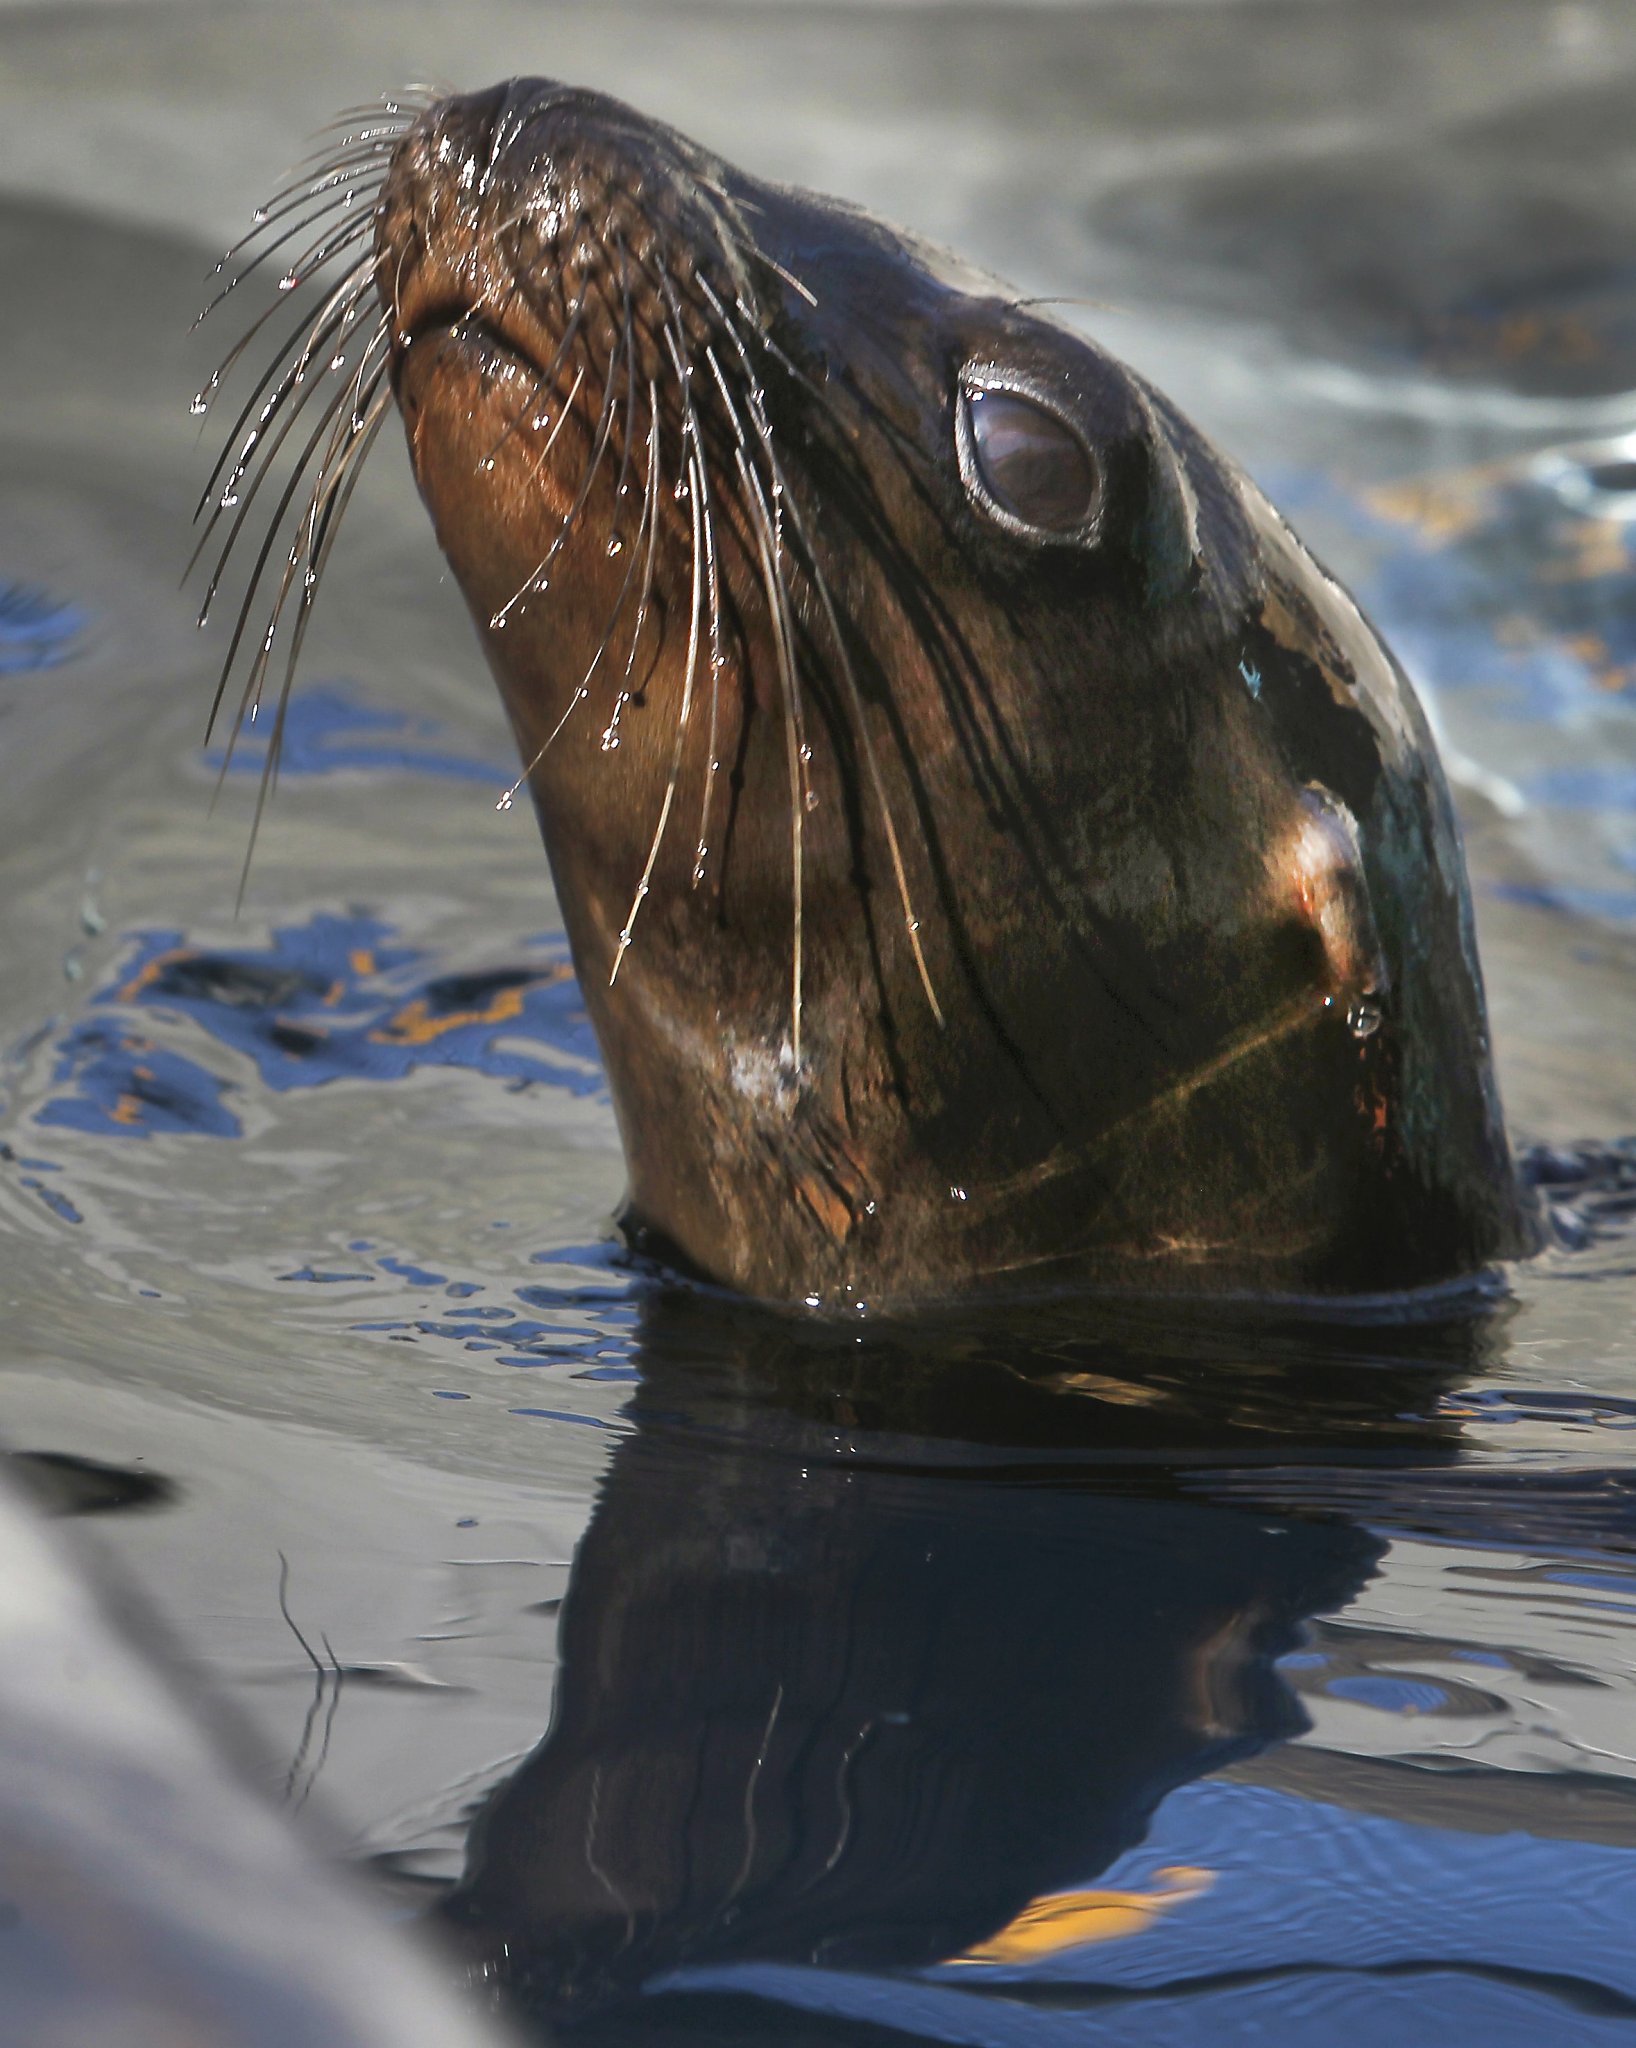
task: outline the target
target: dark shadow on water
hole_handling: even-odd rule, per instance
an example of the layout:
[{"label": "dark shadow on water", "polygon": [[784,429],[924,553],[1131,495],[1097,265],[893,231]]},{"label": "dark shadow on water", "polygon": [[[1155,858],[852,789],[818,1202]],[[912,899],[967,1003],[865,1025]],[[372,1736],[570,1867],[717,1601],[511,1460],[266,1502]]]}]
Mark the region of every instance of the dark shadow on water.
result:
[{"label": "dark shadow on water", "polygon": [[[667,1971],[756,1960],[899,1971],[949,1959],[1003,1930],[1032,1899],[1084,1887],[1142,1835],[1170,1790],[1299,1733],[1305,1715],[1275,1667],[1310,1617],[1346,1603],[1370,1576],[1384,1546],[1354,1511],[1331,1508],[1311,1474],[1329,1470],[1371,1502],[1405,1470],[1422,1480],[1457,1463],[1459,1423],[1439,1415],[1442,1391],[1481,1363],[1504,1311],[1476,1301],[1449,1322],[1332,1329],[1212,1315],[1192,1323],[1078,1306],[857,1332],[804,1324],[676,1288],[645,1297],[638,1388],[564,1601],[555,1712],[546,1738],[477,1819],[464,1876],[441,1910],[484,1975],[538,2025],[611,2038],[699,2035],[695,2000],[630,1996]],[[1294,1507],[1279,1505],[1289,1474],[1307,1481]]]}]

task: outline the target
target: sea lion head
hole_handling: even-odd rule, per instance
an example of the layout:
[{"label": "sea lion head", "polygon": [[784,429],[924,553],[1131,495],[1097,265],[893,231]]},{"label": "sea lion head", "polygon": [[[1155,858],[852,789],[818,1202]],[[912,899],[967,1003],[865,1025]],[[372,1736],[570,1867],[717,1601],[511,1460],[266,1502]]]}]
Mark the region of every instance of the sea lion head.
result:
[{"label": "sea lion head", "polygon": [[1526,1239],[1494,1093],[1457,833],[1426,727],[1406,682],[1355,609],[1243,477],[1140,378],[1039,304],[844,205],[756,180],[602,94],[521,80],[421,109],[392,140],[372,233],[386,357],[416,476],[513,723],[629,1156],[631,1220],[716,1279],[773,1298],[836,1309],[1055,1285],[1312,1294],[1401,1289],[1468,1273]]}]

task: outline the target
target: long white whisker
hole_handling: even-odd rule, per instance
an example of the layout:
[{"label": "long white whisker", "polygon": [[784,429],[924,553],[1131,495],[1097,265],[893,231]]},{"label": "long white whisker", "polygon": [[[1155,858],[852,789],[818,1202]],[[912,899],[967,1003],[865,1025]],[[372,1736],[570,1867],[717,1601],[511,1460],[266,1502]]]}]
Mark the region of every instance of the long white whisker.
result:
[{"label": "long white whisker", "polygon": [[697,442],[689,448],[690,492],[693,549],[692,588],[689,623],[689,643],[671,765],[658,820],[644,867],[623,928],[619,934],[608,986],[613,986],[632,940],[636,918],[647,895],[679,781],[697,664],[703,579],[703,539],[697,478],[701,463]]}]

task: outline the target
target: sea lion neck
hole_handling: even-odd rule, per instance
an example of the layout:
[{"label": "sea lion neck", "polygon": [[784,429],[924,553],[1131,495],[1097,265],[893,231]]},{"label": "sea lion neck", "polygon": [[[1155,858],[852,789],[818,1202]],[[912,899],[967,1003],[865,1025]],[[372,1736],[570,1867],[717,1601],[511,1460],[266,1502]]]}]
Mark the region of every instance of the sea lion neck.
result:
[{"label": "sea lion neck", "polygon": [[1124,365],[979,272],[838,203],[756,181],[602,95],[518,81],[422,111],[397,142],[376,213],[374,275],[415,472],[513,723],[630,1160],[632,1220],[715,1278],[772,1298],[833,1308],[1045,1285],[1334,1292],[1413,1285],[1469,1271],[1523,1236],[1488,1069],[1456,837],[1429,741],[1406,684],[1355,611],[1232,466]]}]

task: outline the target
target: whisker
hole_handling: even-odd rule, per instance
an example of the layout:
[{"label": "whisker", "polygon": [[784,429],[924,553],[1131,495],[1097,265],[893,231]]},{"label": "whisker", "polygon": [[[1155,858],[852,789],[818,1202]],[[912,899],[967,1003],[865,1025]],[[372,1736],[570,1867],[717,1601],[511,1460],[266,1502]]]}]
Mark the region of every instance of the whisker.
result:
[{"label": "whisker", "polygon": [[749,408],[773,474],[777,480],[803,557],[805,570],[817,596],[838,659],[852,717],[881,818],[907,934],[925,997],[940,1028],[945,1021],[922,945],[919,919],[915,912],[902,847],[848,647],[818,554],[807,534],[797,499],[786,489],[772,440],[771,428],[755,395],[755,378],[741,334],[707,281],[701,274],[699,284],[714,307],[750,381]]},{"label": "whisker", "polygon": [[724,659],[722,646],[719,571],[716,551],[713,507],[707,496],[704,508],[704,526],[706,553],[706,577],[710,641],[710,696],[707,732],[705,774],[692,880],[695,888],[703,882],[709,851],[709,829],[715,779],[719,768],[718,749],[720,685]]},{"label": "whisker", "polygon": [[790,786],[792,880],[792,1058],[798,1070],[801,1056],[802,960],[805,770],[810,754],[804,739],[789,616],[789,602],[780,561],[780,536],[752,466],[740,452],[735,459],[748,504],[757,512],[753,522],[771,621],[774,628],[785,713]]},{"label": "whisker", "polygon": [[[310,208],[313,219],[327,209],[351,205],[360,190],[384,168],[389,152],[371,152],[367,157],[331,164],[323,173],[274,195],[255,210],[251,229],[226,250],[207,275],[207,281],[220,276],[234,260],[290,216]],[[294,229],[286,229],[281,239],[286,239]]]},{"label": "whisker", "polygon": [[646,623],[651,602],[663,480],[657,381],[650,378],[648,387],[650,423],[647,476],[644,485],[644,514],[648,526],[643,581],[615,714],[616,721],[620,705],[628,699],[642,630]]},{"label": "whisker", "polygon": [[[347,220],[349,194],[338,200],[332,200],[303,216],[265,246],[221,288],[197,316],[193,328],[199,327],[234,290],[281,248],[323,219],[327,224],[322,234],[290,262],[278,289],[291,290],[307,275],[309,265],[315,270],[339,250],[374,230],[373,214],[355,215]],[[331,214],[346,220],[341,232],[332,242],[323,238],[332,232]]]},{"label": "whisker", "polygon": [[[203,597],[197,623],[202,627],[207,620],[227,564],[264,480],[271,473],[282,445],[315,396],[325,389],[322,379],[307,386],[291,401],[290,394],[305,375],[299,364],[292,367],[245,446],[200,535],[189,565],[189,572],[201,556],[224,513],[236,507],[235,515]],[[367,319],[367,308],[356,302],[327,344],[338,348],[351,339]],[[365,358],[379,346],[387,330],[379,324],[365,350]],[[277,424],[266,439],[269,423],[277,417]]]},{"label": "whisker", "polygon": [[[585,305],[585,293],[583,289],[574,305],[563,333],[549,365],[537,373],[528,398],[507,425],[481,461],[478,467],[489,468],[537,403],[543,393],[549,396],[581,323]],[[572,402],[572,396],[564,409],[564,418]]]},{"label": "whisker", "polygon": [[[285,516],[313,454],[349,397],[345,386],[332,397],[301,454],[269,522],[264,539],[253,566],[212,703],[205,734],[208,743],[266,565]],[[241,723],[258,675],[254,666],[245,688],[239,716]],[[270,627],[261,656],[256,659],[260,664],[271,641]]]},{"label": "whisker", "polygon": [[[592,448],[573,501],[545,555],[523,584],[490,620],[491,629],[502,630],[511,611],[529,593],[547,587],[542,579],[573,530],[588,498],[609,439],[614,413],[612,402],[615,382],[610,365]],[[550,439],[530,472],[531,478],[537,475],[558,429],[553,429]],[[568,415],[574,395],[584,379],[583,365],[557,428]]]},{"label": "whisker", "polygon": [[619,934],[608,986],[613,986],[632,940],[636,918],[648,893],[678,785],[697,666],[702,588],[703,545],[697,477],[702,462],[696,440],[687,455],[691,476],[690,502],[692,514],[693,575],[689,625],[689,642],[671,764],[658,819],[641,876],[623,928]]},{"label": "whisker", "polygon": [[[340,530],[344,511],[363,469],[364,458],[393,404],[388,390],[373,393],[363,417],[357,424],[341,466],[326,488],[322,476],[315,488],[309,519],[309,567],[303,577],[302,592],[273,725],[269,738],[235,901],[235,915],[242,905],[266,804],[276,786],[288,708],[301,647],[328,559]],[[263,653],[270,650],[273,632],[287,596],[290,578],[288,570],[275,607]],[[326,491],[327,502],[319,512],[319,491]]]},{"label": "whisker", "polygon": [[818,300],[816,296],[804,282],[785,267],[764,253],[759,253],[759,259],[814,309],[818,307]]},{"label": "whisker", "polygon": [[[264,444],[266,434],[290,400],[290,394],[305,378],[311,355],[326,347],[330,349],[329,372],[336,375],[346,365],[339,352],[349,345],[368,316],[367,289],[362,285],[319,326],[307,329],[307,347],[294,354],[296,335],[269,367],[250,394],[223,443],[192,516],[195,525],[211,506],[211,516],[201,533],[188,567],[190,572],[221,513],[236,504],[236,492]],[[258,400],[265,398],[255,423],[240,445],[239,438]],[[266,395],[275,373],[280,373],[270,396]],[[324,388],[320,379],[310,389]],[[306,402],[308,392],[295,405]],[[224,478],[228,463],[234,466]]]},{"label": "whisker", "polygon": [[[614,604],[607,618],[591,661],[561,714],[532,758],[518,777],[501,796],[496,808],[507,810],[564,728],[577,705],[589,696],[589,687],[611,642],[633,581],[638,558],[637,550],[633,549]],[[634,361],[622,355],[610,368],[609,379],[613,384],[620,362],[624,365],[628,382],[634,383]],[[602,739],[605,752],[617,744],[617,738],[609,739],[617,723],[617,705],[615,719]]]},{"label": "whisker", "polygon": [[[297,539],[291,544],[259,647],[246,677],[233,730],[226,748],[217,786],[219,794],[246,720],[255,721],[278,628],[303,554],[299,536],[302,526],[309,526],[309,548],[319,509],[343,485],[349,469],[345,462],[328,474],[322,467],[313,485],[308,510],[296,524]],[[257,569],[257,581],[282,521],[283,506],[269,527]],[[384,364],[370,377],[365,404],[373,412]],[[368,421],[352,413],[352,436],[361,436]],[[316,591],[316,578],[303,577],[303,591]],[[286,493],[286,504],[303,472],[299,467],[291,480],[291,491]],[[338,445],[332,428],[331,450]],[[332,459],[326,450],[325,463]]]},{"label": "whisker", "polygon": [[[207,411],[214,393],[231,373],[244,352],[279,308],[282,301],[276,298],[252,323],[247,331],[228,353],[192,402],[191,412],[200,417]],[[365,258],[341,279],[324,305],[313,318],[313,324],[323,319],[350,288],[361,288],[359,281],[369,279],[373,265]],[[288,353],[293,342],[285,345],[275,363]]]}]

